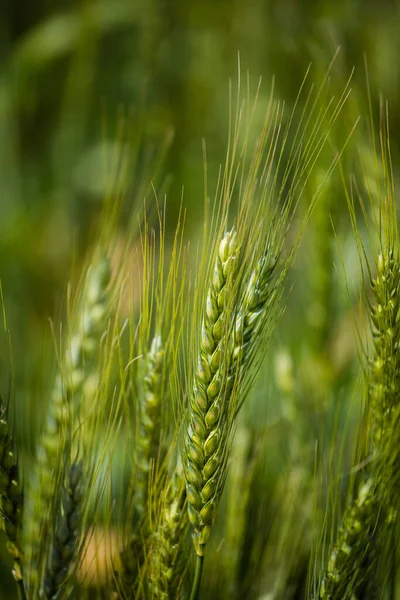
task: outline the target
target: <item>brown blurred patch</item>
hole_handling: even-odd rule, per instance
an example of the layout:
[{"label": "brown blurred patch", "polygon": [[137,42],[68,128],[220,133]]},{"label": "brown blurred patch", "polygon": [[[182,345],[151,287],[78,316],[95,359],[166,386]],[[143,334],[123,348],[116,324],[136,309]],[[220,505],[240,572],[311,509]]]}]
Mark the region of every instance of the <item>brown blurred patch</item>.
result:
[{"label": "brown blurred patch", "polygon": [[120,537],[115,529],[112,529],[101,526],[97,526],[87,532],[85,546],[82,559],[78,567],[78,578],[80,582],[85,584],[86,587],[101,587],[111,580],[114,561],[118,554]]}]

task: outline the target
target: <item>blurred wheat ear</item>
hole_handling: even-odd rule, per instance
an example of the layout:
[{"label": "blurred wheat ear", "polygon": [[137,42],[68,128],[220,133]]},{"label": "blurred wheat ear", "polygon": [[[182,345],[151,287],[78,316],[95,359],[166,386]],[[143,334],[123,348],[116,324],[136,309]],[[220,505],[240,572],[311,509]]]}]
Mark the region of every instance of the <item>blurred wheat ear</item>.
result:
[{"label": "blurred wheat ear", "polygon": [[76,461],[70,467],[66,483],[66,488],[62,494],[61,507],[58,517],[51,548],[49,561],[45,575],[43,588],[44,592],[44,597],[49,600],[61,597],[63,588],[65,588],[66,581],[70,573],[71,564],[75,556],[78,544],[78,537],[81,531],[82,526],[81,519],[81,503],[84,492],[83,487],[83,474],[82,463]]},{"label": "blurred wheat ear", "polygon": [[[356,214],[353,196],[348,193],[348,202],[362,269],[366,262],[365,298],[369,313],[372,342],[372,349],[364,353],[369,359],[365,367],[366,411],[367,427],[366,458],[371,457],[360,476],[353,494],[343,514],[336,540],[331,548],[325,573],[320,584],[319,595],[320,599],[371,598],[380,594],[388,584],[388,569],[382,568],[382,563],[391,552],[390,548],[391,532],[394,526],[393,517],[400,508],[397,483],[400,432],[399,423],[400,405],[399,401],[400,387],[400,325],[400,249],[393,179],[391,170],[388,131],[383,118],[380,151],[375,161],[386,177],[377,183],[378,197],[369,196],[369,204],[359,197],[369,236],[369,249],[361,238],[356,220]],[[360,431],[360,442],[365,434]],[[372,292],[372,298],[368,295],[369,287]]]},{"label": "blurred wheat ear", "polygon": [[147,505],[149,480],[152,462],[157,459],[158,449],[160,438],[161,420],[162,400],[161,396],[163,371],[163,357],[164,353],[161,336],[156,334],[153,338],[148,354],[144,358],[144,365],[141,370],[141,375],[143,390],[141,395],[140,416],[140,421],[136,477],[136,507],[140,518],[144,513]]},{"label": "blurred wheat ear", "polygon": [[156,600],[166,600],[170,598],[179,597],[183,577],[186,566],[186,561],[184,557],[184,546],[188,523],[186,504],[186,497],[185,482],[181,468],[177,467],[169,483],[165,488],[157,521],[153,535],[151,554],[149,558],[150,564],[150,576],[152,596]]},{"label": "blurred wheat ear", "polygon": [[25,598],[24,580],[22,563],[23,561],[23,555],[21,545],[22,500],[20,484],[18,474],[18,464],[17,459],[14,453],[14,447],[13,436],[9,425],[7,421],[7,412],[0,399],[0,511],[1,527],[4,531],[8,539],[7,546],[8,551],[13,559],[13,575],[18,586],[18,590],[21,600]]},{"label": "blurred wheat ear", "polygon": [[[175,586],[180,578],[172,574],[179,563],[175,551],[171,549],[171,556],[161,556],[161,537],[168,539],[168,531],[174,524],[165,522],[169,511],[180,513],[170,493],[179,487],[176,481],[172,488],[170,473],[175,472],[168,465],[176,441],[175,418],[171,404],[171,386],[177,371],[177,355],[179,351],[179,337],[182,333],[182,308],[185,286],[185,252],[182,245],[183,220],[178,222],[167,261],[165,242],[165,208],[157,204],[159,221],[157,229],[151,229],[145,219],[141,236],[141,246],[138,254],[140,279],[133,284],[140,289],[140,315],[136,326],[137,314],[130,314],[130,357],[125,371],[128,375],[128,385],[126,389],[125,409],[129,422],[128,435],[131,445],[126,457],[126,468],[129,473],[129,487],[127,491],[127,502],[122,508],[119,518],[123,537],[120,550],[114,566],[114,578],[115,596],[119,598],[134,598],[163,592],[163,585]],[[170,565],[169,573],[159,574],[158,567],[165,563]]]},{"label": "blurred wheat ear", "polygon": [[89,376],[91,364],[98,351],[99,339],[104,329],[107,310],[106,288],[109,281],[109,267],[107,259],[102,258],[88,270],[81,296],[72,316],[72,323],[63,344],[65,348],[64,356],[60,358],[59,372],[56,377],[43,432],[37,449],[37,462],[29,483],[27,503],[27,523],[24,536],[24,548],[27,559],[29,588],[33,594],[38,593],[46,566],[48,552],[51,541],[50,531],[64,477],[63,465],[72,445],[72,434],[77,425],[74,421],[79,411],[85,412],[82,404],[84,386]]}]

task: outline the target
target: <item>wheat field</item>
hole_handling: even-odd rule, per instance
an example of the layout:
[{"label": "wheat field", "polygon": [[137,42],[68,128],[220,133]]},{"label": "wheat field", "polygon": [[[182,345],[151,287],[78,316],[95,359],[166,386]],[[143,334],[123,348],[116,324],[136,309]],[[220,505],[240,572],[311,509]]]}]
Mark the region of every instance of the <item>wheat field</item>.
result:
[{"label": "wheat field", "polygon": [[[269,41],[260,44],[267,26],[262,6],[255,3],[240,23],[240,2],[228,14],[219,7],[198,52],[193,50],[207,12],[194,2],[191,11],[179,3],[150,1],[148,9],[122,0],[114,6],[98,1],[51,15],[12,49],[0,77],[0,129],[3,133],[4,160],[1,166],[0,249],[2,322],[0,332],[0,599],[104,599],[395,600],[400,597],[399,512],[400,408],[400,251],[398,227],[398,151],[396,97],[385,79],[385,69],[368,46],[353,69],[343,29],[332,21],[323,44],[311,32],[293,81],[275,56],[276,73],[251,58],[249,31],[272,62],[275,53]],[[118,55],[125,28],[148,25],[139,38],[137,64],[157,74],[131,111]],[[45,146],[32,135],[33,156],[25,139],[32,116],[39,117],[40,71],[64,89],[53,103],[55,125],[44,115]],[[362,18],[365,32],[384,33],[399,16],[372,6]],[[214,56],[218,93],[201,91],[210,56]],[[102,81],[107,91],[91,115],[89,104]],[[106,68],[107,41],[119,38],[109,55],[116,77]],[[225,41],[225,26],[242,46],[239,53]],[[191,33],[178,44],[171,22]],[[112,112],[111,88],[125,106]],[[280,41],[297,39],[287,22]],[[215,48],[224,42],[229,59],[225,63]],[[24,89],[32,94],[30,107],[22,101]],[[106,73],[98,77],[97,52]],[[161,68],[159,51],[170,64]]]}]

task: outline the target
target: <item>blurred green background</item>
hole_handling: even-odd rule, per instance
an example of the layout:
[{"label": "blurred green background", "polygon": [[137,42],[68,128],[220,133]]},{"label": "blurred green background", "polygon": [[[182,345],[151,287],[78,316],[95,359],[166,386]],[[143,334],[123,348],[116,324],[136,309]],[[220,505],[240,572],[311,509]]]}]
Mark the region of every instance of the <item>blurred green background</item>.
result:
[{"label": "blurred green background", "polygon": [[[363,153],[368,122],[367,91],[364,63],[366,55],[374,110],[378,107],[381,94],[389,103],[393,155],[395,166],[400,142],[400,3],[395,0],[279,0],[188,0],[2,0],[0,11],[0,275],[11,337],[13,362],[4,335],[0,351],[0,387],[3,398],[10,394],[18,397],[17,410],[25,417],[35,390],[52,385],[44,381],[43,354],[48,318],[58,315],[73,261],[79,262],[95,228],[105,195],[114,189],[124,156],[124,194],[126,210],[152,193],[148,184],[153,178],[160,193],[167,189],[170,224],[174,224],[184,189],[188,235],[195,235],[202,211],[203,187],[202,139],[206,138],[210,190],[224,155],[228,133],[228,79],[236,80],[239,51],[243,72],[249,70],[254,92],[260,75],[264,80],[260,101],[266,99],[274,75],[277,98],[285,99],[288,114],[310,61],[314,78],[321,80],[338,46],[342,47],[332,75],[332,92],[340,94],[354,66],[353,93],[340,118],[345,134],[359,114],[363,118],[349,148]],[[302,328],[292,326],[298,313],[305,314],[311,328],[315,326],[315,348],[318,353],[330,335],[309,305],[310,295],[322,284],[321,296],[333,294],[319,279],[313,288],[313,271],[303,271],[302,283],[297,287],[295,308],[286,326],[301,355]],[[341,195],[340,179],[333,177],[328,205],[345,242],[350,233],[346,204]],[[22,448],[29,451],[32,445],[24,433],[28,419],[21,419],[26,425],[18,428]],[[318,214],[306,242],[313,245],[312,231],[331,223],[318,224]],[[298,271],[305,267],[305,253],[299,259]],[[351,172],[353,159],[350,151],[346,162]]]}]

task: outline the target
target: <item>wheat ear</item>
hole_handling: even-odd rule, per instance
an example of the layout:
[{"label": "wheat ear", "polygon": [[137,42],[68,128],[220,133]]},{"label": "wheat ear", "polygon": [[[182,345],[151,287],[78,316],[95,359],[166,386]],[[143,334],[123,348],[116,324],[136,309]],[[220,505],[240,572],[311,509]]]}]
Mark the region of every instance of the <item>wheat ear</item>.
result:
[{"label": "wheat ear", "polygon": [[342,600],[346,598],[362,598],[358,595],[360,587],[367,583],[376,559],[376,546],[373,539],[374,531],[378,524],[379,506],[377,500],[373,478],[369,478],[359,489],[357,497],[345,511],[339,531],[337,541],[331,550],[325,575],[321,585],[319,596],[321,600]]},{"label": "wheat ear", "polygon": [[164,351],[161,336],[155,335],[153,339],[142,370],[143,388],[140,403],[140,421],[135,486],[136,509],[140,518],[145,513],[148,495],[149,478],[152,465],[157,458],[159,446],[161,427],[161,416],[162,400],[161,396],[164,358]]},{"label": "wheat ear", "polygon": [[60,366],[60,373],[57,374],[43,433],[39,443],[37,455],[38,462],[36,470],[30,484],[30,495],[28,499],[29,531],[25,543],[27,557],[31,565],[30,573],[31,585],[37,587],[40,576],[38,572],[41,534],[48,531],[49,509],[52,505],[52,497],[65,437],[68,432],[72,406],[78,404],[83,392],[83,388],[87,374],[87,363],[95,354],[100,334],[103,328],[107,311],[107,297],[106,290],[109,280],[109,267],[108,260],[103,258],[88,271],[80,306],[76,315],[76,320],[66,341],[66,351]]},{"label": "wheat ear", "polygon": [[139,530],[132,534],[129,542],[120,553],[119,560],[120,564],[118,575],[126,595],[133,595],[139,574],[141,564],[144,554],[144,539],[148,534],[148,527],[147,508],[151,470],[158,456],[161,430],[162,389],[163,385],[163,369],[165,353],[161,336],[157,334],[153,338],[148,352],[144,358],[139,377],[139,436],[137,444],[136,469],[134,482],[135,488],[135,507],[139,522]]},{"label": "wheat ear", "polygon": [[195,385],[190,406],[190,419],[185,448],[186,459],[185,468],[189,519],[193,527],[193,541],[197,556],[196,569],[191,598],[195,600],[200,585],[204,548],[209,538],[219,499],[224,486],[231,433],[238,413],[246,395],[244,385],[250,364],[255,357],[260,336],[268,321],[275,313],[275,302],[278,297],[278,287],[275,277],[277,271],[275,257],[268,246],[251,273],[242,297],[233,299],[230,315],[226,313],[225,299],[228,276],[233,274],[233,267],[237,261],[237,244],[235,232],[229,232],[221,242],[210,289],[208,293],[206,313],[203,323],[198,366],[195,376]]},{"label": "wheat ear", "polygon": [[81,462],[74,462],[71,466],[67,482],[67,486],[62,497],[62,504],[57,526],[54,534],[50,558],[44,578],[43,597],[49,600],[61,598],[64,594],[66,581],[70,571],[77,550],[81,528],[81,504],[83,496],[82,485],[82,481],[83,471]]},{"label": "wheat ear", "polygon": [[165,600],[178,597],[179,589],[185,565],[180,556],[188,522],[186,506],[186,496],[185,481],[182,470],[178,469],[174,474],[164,496],[156,530],[153,536],[153,544],[151,560],[151,587],[153,600]]},{"label": "wheat ear", "polygon": [[210,535],[216,507],[216,496],[219,485],[219,475],[224,462],[223,450],[224,420],[221,402],[221,386],[225,385],[223,367],[225,359],[224,353],[227,349],[225,330],[226,326],[225,301],[227,280],[233,273],[237,260],[237,233],[233,230],[226,234],[220,243],[206,303],[206,307],[201,330],[201,338],[193,392],[190,402],[190,420],[186,439],[184,460],[189,520],[194,529],[193,538],[195,549],[198,556],[203,556],[203,549]]},{"label": "wheat ear", "polygon": [[131,536],[129,542],[119,554],[119,564],[115,574],[115,585],[117,589],[113,594],[113,598],[120,599],[134,598],[140,574],[140,570],[145,554],[143,541],[140,532],[134,532]]},{"label": "wheat ear", "polygon": [[254,342],[266,325],[266,321],[275,315],[275,304],[278,297],[279,284],[275,279],[277,272],[277,259],[269,246],[256,264],[249,278],[236,320],[234,332],[234,344],[230,369],[230,378],[242,378],[244,369],[248,367],[255,355],[258,345]]},{"label": "wheat ear", "polygon": [[400,288],[400,264],[394,257],[393,250],[386,253],[380,253],[378,260],[378,270],[376,278],[372,282],[372,289],[375,303],[370,312],[373,326],[374,348],[374,357],[370,365],[369,408],[371,415],[373,438],[373,450],[377,451],[382,450],[393,415],[393,411],[399,406],[400,378],[400,370],[399,347],[400,339],[399,318],[400,302],[399,298]]},{"label": "wheat ear", "polygon": [[399,324],[400,296],[400,273],[399,262],[394,257],[393,251],[379,254],[377,276],[371,283],[375,303],[370,310],[373,328],[374,354],[370,363],[368,396],[372,435],[371,450],[376,456],[371,468],[371,474],[365,483],[361,485],[355,500],[345,511],[337,542],[331,551],[327,569],[320,588],[320,599],[338,600],[347,597],[362,597],[371,579],[371,571],[375,568],[379,555],[379,543],[381,531],[388,523],[393,497],[397,496],[395,490],[387,491],[391,481],[396,479],[395,466],[390,456],[397,450],[391,446],[398,443],[399,433],[392,435],[399,408],[400,380],[400,331]]},{"label": "wheat ear", "polygon": [[25,598],[25,592],[22,569],[22,553],[20,540],[22,513],[22,498],[18,475],[18,466],[17,459],[13,450],[13,438],[12,433],[6,418],[6,408],[0,403],[0,509],[1,527],[4,531],[8,539],[7,548],[9,553],[13,559],[13,574],[14,578],[17,583],[19,592],[21,598]]}]

